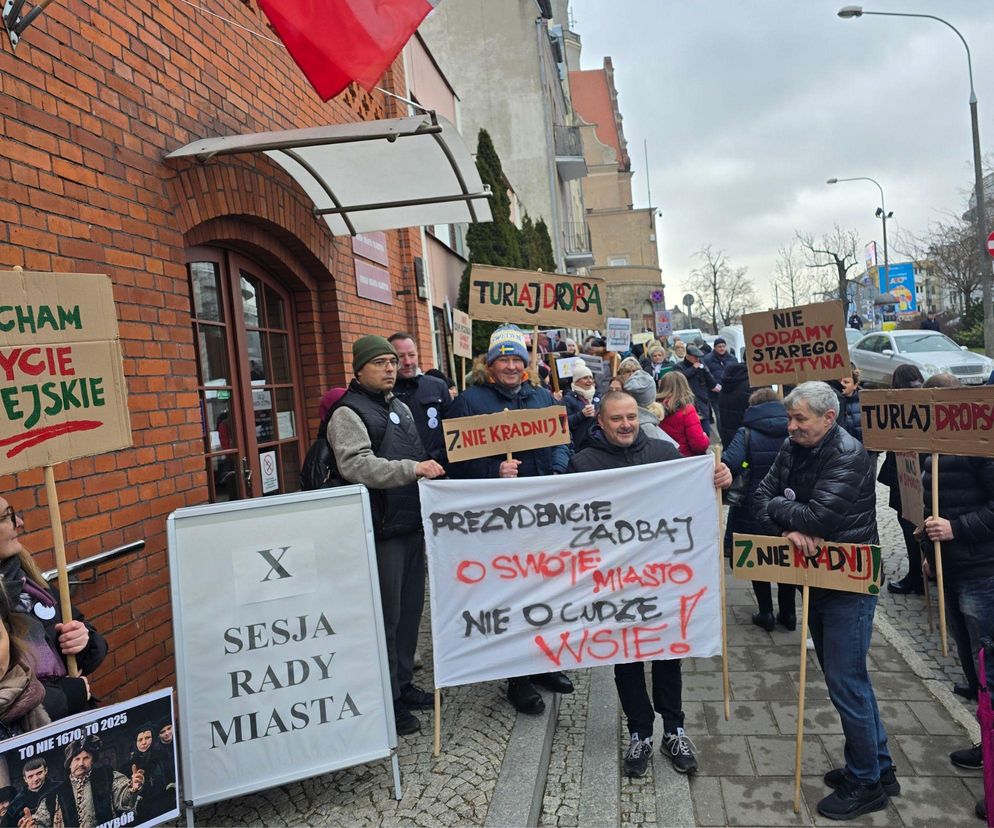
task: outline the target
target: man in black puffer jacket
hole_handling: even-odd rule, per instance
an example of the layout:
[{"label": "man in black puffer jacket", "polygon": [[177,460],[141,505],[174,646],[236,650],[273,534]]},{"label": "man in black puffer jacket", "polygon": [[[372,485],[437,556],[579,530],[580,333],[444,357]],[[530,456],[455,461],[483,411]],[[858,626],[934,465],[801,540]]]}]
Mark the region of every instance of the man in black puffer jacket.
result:
[{"label": "man in black puffer jacket", "polygon": [[[628,725],[630,740],[624,757],[625,773],[630,776],[643,776],[647,771],[652,749],[652,737],[655,714],[652,703],[663,718],[664,732],[663,743],[677,772],[692,773],[698,766],[683,727],[681,661],[677,659],[652,660],[653,702],[647,693],[643,663],[616,664],[614,668],[616,685]],[[680,453],[668,441],[649,439],[640,428],[638,402],[628,391],[611,391],[604,396],[588,447],[571,458],[567,473],[604,470],[681,459]],[[726,488],[731,484],[731,474],[725,464],[717,464],[714,477],[715,487]]]},{"label": "man in black puffer jacket", "polygon": [[[788,416],[788,437],[752,501],[765,534],[786,536],[803,554],[814,555],[819,540],[877,544],[874,465],[862,445],[837,424],[839,405],[837,395],[825,382],[806,382],[798,385],[784,401]],[[845,737],[845,766],[826,773],[825,783],[836,790],[818,804],[819,813],[830,818],[843,820],[886,808],[889,795],[896,795],[900,790],[866,664],[877,596],[815,588],[810,591],[810,632],[832,701],[839,713]]]},{"label": "man in black puffer jacket", "polygon": [[744,414],[749,404],[749,398],[754,389],[750,385],[747,364],[737,362],[726,367],[721,383],[723,383],[717,399],[719,436],[726,451],[743,422]]},{"label": "man in black puffer jacket", "polygon": [[[939,517],[926,517],[925,530],[929,541],[941,541],[946,616],[970,690],[975,694],[979,685],[977,655],[984,637],[994,639],[994,458],[939,455]],[[983,768],[980,744],[950,753],[952,764],[969,769]],[[932,514],[932,455],[923,455],[924,510],[926,514]],[[960,384],[952,375],[939,374],[929,379],[924,387],[954,387]],[[994,658],[987,657],[987,686],[994,686]],[[925,547],[929,565],[934,570],[934,546],[930,543]]]}]

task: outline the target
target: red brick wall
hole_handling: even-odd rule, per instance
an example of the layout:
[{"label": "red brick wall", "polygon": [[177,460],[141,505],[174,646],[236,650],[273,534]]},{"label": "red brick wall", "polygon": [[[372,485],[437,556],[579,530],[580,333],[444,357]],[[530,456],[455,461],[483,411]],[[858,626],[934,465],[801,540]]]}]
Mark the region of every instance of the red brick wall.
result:
[{"label": "red brick wall", "polygon": [[[208,501],[184,251],[193,245],[220,244],[250,255],[282,281],[295,299],[305,407],[311,415],[323,390],[348,379],[352,341],[363,333],[410,329],[427,355],[431,347],[427,304],[415,297],[413,257],[421,255],[419,232],[409,229],[388,234],[394,291],[411,291],[388,306],[357,298],[350,240],[333,238],[297,184],[265,158],[243,156],[198,164],[163,162],[164,154],[197,138],[403,115],[393,98],[352,88],[328,103],[321,102],[278,42],[253,4],[245,1],[212,7],[231,17],[228,23],[185,4],[130,0],[94,0],[90,3],[51,4],[26,34],[14,55],[5,41],[0,56],[0,268],[109,273],[115,285],[135,447],[62,465],[56,470],[69,561],[136,539],[146,539],[146,551],[77,590],[76,601],[111,641],[111,655],[95,677],[94,692],[111,702],[173,681],[173,670],[165,518],[176,508]],[[0,478],[0,491],[38,528],[26,539],[44,568],[53,565],[41,469]],[[397,60],[380,84],[403,95],[402,61]]]}]

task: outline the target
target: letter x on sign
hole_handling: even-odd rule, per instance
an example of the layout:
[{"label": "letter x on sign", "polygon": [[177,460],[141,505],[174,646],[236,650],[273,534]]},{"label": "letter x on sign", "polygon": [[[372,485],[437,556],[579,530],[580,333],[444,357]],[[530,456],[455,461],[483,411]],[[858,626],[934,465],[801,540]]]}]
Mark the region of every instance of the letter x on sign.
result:
[{"label": "letter x on sign", "polygon": [[[272,579],[277,580],[293,577],[290,572],[282,566],[280,562],[289,548],[290,547],[282,547],[278,555],[274,555],[272,550],[258,550],[258,554],[260,554],[270,567],[266,575],[260,582],[266,582]],[[275,575],[275,578],[271,577]]]}]

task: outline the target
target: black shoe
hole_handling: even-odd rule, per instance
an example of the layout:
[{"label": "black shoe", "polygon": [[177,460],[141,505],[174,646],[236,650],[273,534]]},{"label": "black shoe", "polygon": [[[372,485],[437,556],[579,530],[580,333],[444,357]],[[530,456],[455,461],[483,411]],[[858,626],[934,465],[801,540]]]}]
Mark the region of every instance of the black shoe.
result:
[{"label": "black shoe", "polygon": [[966,684],[954,684],[953,693],[970,701],[977,701],[977,688]]},{"label": "black shoe", "polygon": [[839,787],[818,803],[817,810],[821,815],[834,820],[849,820],[864,814],[885,809],[888,803],[888,797],[879,781],[871,785],[865,785],[845,777]]},{"label": "black shoe", "polygon": [[533,715],[539,715],[544,711],[545,705],[544,701],[532,683],[528,678],[513,678],[508,680],[507,695],[508,699],[518,712]]},{"label": "black shoe", "polygon": [[776,618],[777,622],[783,626],[788,631],[796,631],[796,614],[792,613],[778,613]]},{"label": "black shoe", "polygon": [[983,759],[980,742],[970,748],[953,751],[949,756],[951,762],[956,766],[967,769],[983,769]]},{"label": "black shoe", "polygon": [[[896,776],[896,769],[892,767],[880,775],[880,783],[884,791],[888,797],[892,797],[900,795],[901,791],[901,786]],[[823,778],[826,785],[834,789],[838,788],[846,778],[845,768],[836,768],[826,773]]]},{"label": "black shoe", "polygon": [[975,812],[980,819],[987,820],[987,810],[985,798],[981,798],[983,799],[978,800],[975,807]]},{"label": "black shoe", "polygon": [[642,777],[647,773],[652,752],[652,745],[651,740],[641,740],[638,733],[633,733],[630,738],[630,742],[624,756],[624,770],[626,775],[630,777]]},{"label": "black shoe", "polygon": [[923,595],[924,589],[921,580],[913,579],[909,576],[896,581],[889,581],[887,585],[888,592],[901,595],[912,594]]},{"label": "black shoe", "polygon": [[693,751],[694,746],[682,727],[678,727],[675,733],[664,734],[663,741],[663,746],[669,751],[671,760],[674,767],[679,773],[694,773],[699,767]]},{"label": "black shoe", "polygon": [[562,672],[549,672],[551,673],[537,674],[530,677],[532,682],[539,685],[552,692],[563,694],[569,694],[574,692],[574,686],[570,679]]},{"label": "black shoe", "polygon": [[401,690],[400,700],[408,708],[425,710],[434,708],[434,694],[425,691],[411,684]]},{"label": "black shoe", "polygon": [[760,611],[752,614],[752,623],[755,625],[760,627],[769,632],[775,629],[776,623],[772,611],[768,612]]},{"label": "black shoe", "polygon": [[420,720],[410,712],[410,710],[400,702],[394,702],[394,709],[396,730],[398,735],[411,735],[419,732],[421,727]]}]

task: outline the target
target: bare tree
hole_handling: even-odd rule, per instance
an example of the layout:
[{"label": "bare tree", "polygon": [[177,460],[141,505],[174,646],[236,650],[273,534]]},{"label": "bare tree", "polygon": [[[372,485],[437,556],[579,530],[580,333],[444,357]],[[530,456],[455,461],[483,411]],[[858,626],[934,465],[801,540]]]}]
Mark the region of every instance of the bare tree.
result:
[{"label": "bare tree", "polygon": [[714,250],[711,245],[706,245],[694,255],[704,260],[703,264],[691,272],[686,286],[701,299],[702,309],[699,316],[711,326],[716,334],[721,325],[733,324],[741,318],[742,314],[754,308],[758,302],[753,283],[747,276],[747,267],[732,268],[724,251]]},{"label": "bare tree", "polygon": [[811,273],[803,263],[797,249],[796,242],[792,241],[789,245],[778,248],[778,258],[775,266],[777,274],[772,281],[778,306],[781,299],[790,306],[795,306],[805,304],[811,300],[812,280]]},{"label": "bare tree", "polygon": [[[982,286],[982,275],[979,271],[975,230],[974,224],[950,213],[947,219],[931,222],[925,232],[918,235],[903,232],[897,243],[908,252],[913,260],[921,263],[935,274],[938,281],[955,289],[962,299],[963,309],[974,301],[974,295]],[[934,305],[937,297],[930,297],[929,302]]]},{"label": "bare tree", "polygon": [[830,268],[831,277],[827,276],[824,285],[826,293],[835,293],[843,302],[844,310],[848,307],[849,285],[853,280],[848,277],[848,272],[859,264],[859,237],[855,230],[842,228],[836,223],[832,232],[824,235],[817,241],[812,234],[796,233],[797,239],[806,255],[806,265],[813,268]]}]

